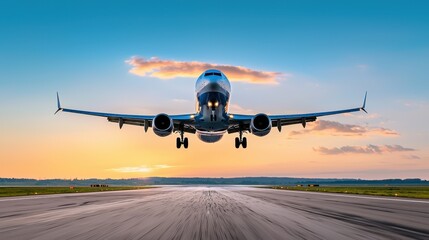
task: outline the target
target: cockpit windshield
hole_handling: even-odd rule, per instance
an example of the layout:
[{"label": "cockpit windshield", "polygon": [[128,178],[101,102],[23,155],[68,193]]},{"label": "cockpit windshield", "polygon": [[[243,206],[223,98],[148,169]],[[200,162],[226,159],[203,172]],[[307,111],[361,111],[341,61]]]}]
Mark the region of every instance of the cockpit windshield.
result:
[{"label": "cockpit windshield", "polygon": [[218,76],[222,76],[221,73],[217,72],[208,72],[203,75],[205,76],[209,76],[213,75]]}]

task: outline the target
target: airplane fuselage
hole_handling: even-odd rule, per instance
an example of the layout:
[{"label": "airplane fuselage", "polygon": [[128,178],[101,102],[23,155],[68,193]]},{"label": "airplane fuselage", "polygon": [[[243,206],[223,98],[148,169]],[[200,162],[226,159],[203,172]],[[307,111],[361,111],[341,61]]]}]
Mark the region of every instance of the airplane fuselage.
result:
[{"label": "airplane fuselage", "polygon": [[228,112],[229,102],[231,91],[231,86],[229,81],[225,75],[219,70],[212,69],[206,71],[197,79],[195,88],[196,94],[196,105],[195,126],[198,138],[205,142],[215,142],[219,141],[227,130],[229,125],[228,120],[229,122]]}]

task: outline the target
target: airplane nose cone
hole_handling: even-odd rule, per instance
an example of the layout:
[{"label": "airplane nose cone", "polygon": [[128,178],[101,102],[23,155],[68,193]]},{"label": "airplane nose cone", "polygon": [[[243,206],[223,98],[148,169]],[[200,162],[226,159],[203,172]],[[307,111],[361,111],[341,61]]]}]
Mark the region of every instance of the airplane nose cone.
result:
[{"label": "airplane nose cone", "polygon": [[216,81],[212,81],[211,79],[207,85],[207,89],[214,91],[218,90],[220,87],[219,83]]},{"label": "airplane nose cone", "polygon": [[210,82],[214,82],[219,81],[220,78],[221,80],[221,76],[219,76],[213,75],[215,76],[210,76],[207,78]]}]

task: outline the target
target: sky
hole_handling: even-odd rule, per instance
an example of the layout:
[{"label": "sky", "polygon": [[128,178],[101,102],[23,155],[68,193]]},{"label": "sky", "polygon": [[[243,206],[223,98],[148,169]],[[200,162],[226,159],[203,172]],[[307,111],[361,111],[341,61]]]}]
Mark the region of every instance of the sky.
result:
[{"label": "sky", "polygon": [[[39,178],[127,178],[157,176],[172,177],[223,177],[268,176],[358,178],[373,179],[398,178],[416,178],[429,179],[429,84],[427,72],[429,68],[429,5],[427,1],[163,1],[42,1],[0,0],[0,177]],[[189,149],[175,149],[176,134],[161,139],[150,130],[145,134],[143,127],[129,126],[119,127],[103,118],[61,113],[55,115],[57,90],[64,107],[95,111],[140,114],[157,114],[163,112],[170,114],[190,113],[195,110],[194,82],[203,68],[214,66],[223,69],[232,82],[231,112],[250,114],[256,113],[281,114],[327,111],[361,106],[365,92],[368,91],[367,114],[360,112],[320,118],[303,129],[301,125],[283,127],[281,134],[274,128],[266,138],[247,134],[248,149],[234,149],[234,135],[225,135],[221,141],[213,144],[202,143],[195,135],[189,135]]]}]

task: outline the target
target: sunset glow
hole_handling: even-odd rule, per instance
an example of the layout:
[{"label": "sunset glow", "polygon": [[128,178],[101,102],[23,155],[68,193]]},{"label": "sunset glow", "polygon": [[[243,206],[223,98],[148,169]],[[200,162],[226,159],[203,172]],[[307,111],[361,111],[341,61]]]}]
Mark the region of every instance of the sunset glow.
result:
[{"label": "sunset glow", "polygon": [[[320,12],[322,1],[304,7],[300,4],[279,1],[261,8],[258,3],[248,3],[245,12],[237,2],[221,1],[216,20],[204,10],[213,7],[204,1],[190,3],[172,2],[166,7],[156,1],[123,5],[119,2],[73,1],[63,6],[60,1],[51,3],[29,2],[23,6],[11,1],[0,3],[0,116],[0,177],[35,178],[127,178],[156,176],[179,177],[212,177],[269,176],[355,178],[383,179],[388,178],[429,178],[429,100],[427,74],[429,59],[429,16],[423,7],[409,5],[368,1],[353,5],[340,2]],[[207,68],[217,68],[225,72],[232,84],[230,112],[237,114],[263,113],[272,114],[286,114],[325,111],[361,106],[364,95],[368,90],[367,110],[369,114],[362,112],[319,118],[304,128],[300,125],[284,126],[280,134],[275,127],[265,138],[247,134],[248,149],[234,149],[234,139],[238,134],[225,135],[220,142],[212,144],[203,143],[195,135],[185,134],[190,141],[188,150],[175,148],[176,134],[163,138],[156,136],[150,128],[146,134],[143,127],[125,125],[122,129],[102,118],[55,112],[57,90],[65,107],[96,111],[136,114],[170,114],[193,113],[195,109],[194,81]],[[378,4],[385,12],[370,10]]]}]

